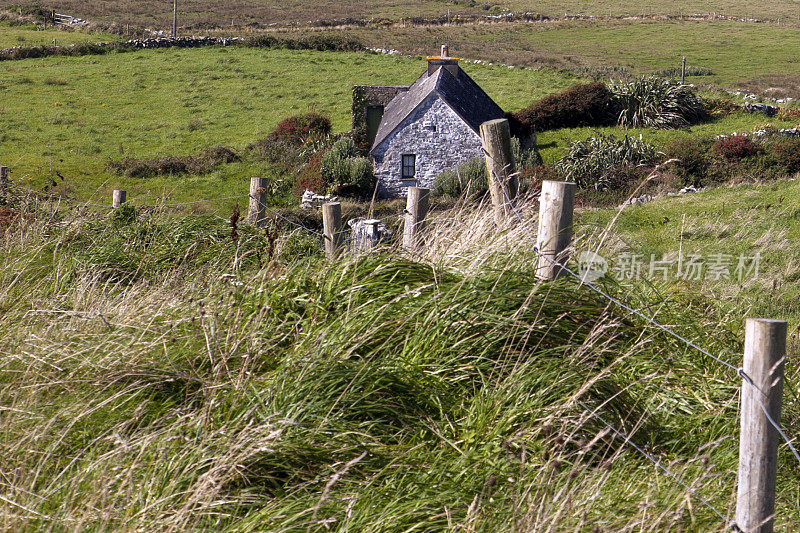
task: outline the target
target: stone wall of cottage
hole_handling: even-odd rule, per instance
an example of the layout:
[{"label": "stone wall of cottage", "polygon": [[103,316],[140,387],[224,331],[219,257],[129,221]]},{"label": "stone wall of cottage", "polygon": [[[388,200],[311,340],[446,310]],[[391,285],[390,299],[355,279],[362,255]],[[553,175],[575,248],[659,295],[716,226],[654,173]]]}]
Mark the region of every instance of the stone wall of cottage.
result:
[{"label": "stone wall of cottage", "polygon": [[[400,125],[374,152],[374,169],[381,197],[405,197],[407,186],[416,186],[434,188],[435,176],[444,170],[455,168],[461,162],[483,155],[480,136],[469,127],[437,94],[433,93],[411,114]],[[403,154],[416,154],[416,182],[403,182],[401,178]]]}]

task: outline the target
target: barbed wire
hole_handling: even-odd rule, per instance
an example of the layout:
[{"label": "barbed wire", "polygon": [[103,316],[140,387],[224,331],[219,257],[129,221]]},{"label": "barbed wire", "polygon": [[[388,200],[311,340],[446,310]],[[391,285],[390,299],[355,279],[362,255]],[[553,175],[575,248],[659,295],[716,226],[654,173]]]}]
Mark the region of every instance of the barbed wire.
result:
[{"label": "barbed wire", "polygon": [[[88,202],[52,194],[41,191],[37,191],[10,181],[7,183],[12,187],[33,195],[53,200],[61,201],[78,205],[98,207],[109,209],[114,208],[111,205]],[[136,204],[132,202],[125,202],[138,208],[150,208],[177,207],[202,203],[245,198],[250,196],[249,195],[240,195],[220,197],[183,202],[175,203],[143,204]]]},{"label": "barbed wire", "polygon": [[[632,441],[628,436],[618,430],[601,416],[594,410],[579,401],[575,402],[586,410],[589,415],[597,419],[602,423],[618,437],[622,439],[656,466],[664,472],[676,482],[683,487],[691,494],[696,497],[711,510],[721,519],[726,523],[728,518],[723,514],[705,498],[683,481],[683,480],[645,450]],[[731,524],[731,530],[738,531],[736,524]]]},{"label": "barbed wire", "polygon": [[[506,189],[505,185],[492,165],[490,169],[490,174],[498,183],[506,200],[504,204],[509,206],[522,225],[528,236],[533,242],[533,249],[538,256],[545,259],[577,279],[581,284],[586,286],[616,305],[635,314],[669,335],[734,371],[742,378],[742,382],[752,387],[757,393],[753,395],[770,424],[779,434],[800,464],[800,457],[791,440],[769,413],[766,406],[759,397],[760,391],[751,378],[745,371],[743,367],[738,367],[713,354],[665,326],[659,323],[639,310],[635,309],[609,294],[590,282],[556,259],[548,256],[540,250],[535,237],[514,204]],[[735,523],[731,525],[731,529],[735,531],[740,530]],[[657,172],[661,166],[657,166],[653,173]],[[641,452],[650,458],[644,451],[636,447]],[[488,156],[488,152],[483,148],[484,153]]]}]

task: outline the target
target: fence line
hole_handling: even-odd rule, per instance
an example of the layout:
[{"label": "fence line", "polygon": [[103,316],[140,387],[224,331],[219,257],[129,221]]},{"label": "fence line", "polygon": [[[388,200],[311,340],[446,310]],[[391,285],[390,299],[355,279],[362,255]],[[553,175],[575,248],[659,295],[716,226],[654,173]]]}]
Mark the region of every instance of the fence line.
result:
[{"label": "fence line", "polygon": [[[69,198],[34,190],[9,181],[10,186],[26,193],[35,195],[45,199],[61,201],[77,205],[97,207],[109,209],[113,209],[113,205],[88,202]],[[198,204],[208,202],[247,198],[249,195],[236,195],[234,196],[219,197],[185,202],[156,204],[132,204],[138,208],[177,207]]]},{"label": "fence line", "polygon": [[[537,244],[535,237],[530,230],[503,186],[502,181],[496,174],[492,173],[495,179],[500,182],[506,200],[517,218],[522,224],[534,244],[533,248],[539,257],[543,257],[576,278],[581,284],[586,286],[616,305],[635,314],[669,335],[734,371],[742,378],[744,383],[755,388],[752,378],[746,374],[743,367],[738,367],[700,347],[696,344],[656,321],[639,310],[633,308],[599,288],[593,283],[586,280],[564,264],[541,253]],[[779,433],[792,452],[800,465],[800,456],[791,441],[778,424],[769,414],[765,406],[756,394],[757,400],[770,423]],[[661,165],[657,165],[651,176],[660,170]]]}]

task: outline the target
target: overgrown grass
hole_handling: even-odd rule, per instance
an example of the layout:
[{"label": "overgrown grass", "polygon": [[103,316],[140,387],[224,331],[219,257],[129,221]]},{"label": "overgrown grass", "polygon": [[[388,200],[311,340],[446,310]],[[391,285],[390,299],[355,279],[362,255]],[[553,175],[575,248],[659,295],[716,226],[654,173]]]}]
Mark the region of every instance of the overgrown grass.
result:
[{"label": "overgrown grass", "polygon": [[[242,227],[238,244],[228,237],[224,220],[155,214],[107,219],[74,214],[53,220],[42,213],[4,233],[0,258],[0,374],[2,498],[0,516],[5,529],[188,529],[298,531],[564,530],[723,530],[726,525],[583,411],[577,401],[591,406],[678,473],[697,491],[730,516],[735,482],[738,380],[726,370],[610,306],[601,298],[572,282],[536,282],[522,225],[498,236],[488,209],[450,211],[432,219],[426,256],[412,259],[390,248],[371,256],[347,257],[335,263],[281,256],[283,237],[270,264],[253,260],[265,238]],[[606,289],[639,305],[658,304],[658,318],[727,359],[737,360],[741,349],[737,317],[679,294],[657,300],[644,286],[608,284]],[[786,454],[781,454],[778,525],[790,531],[800,523],[796,503],[798,475]],[[796,434],[799,414],[790,402],[783,415],[788,432]],[[797,368],[788,363],[787,396],[793,391]],[[533,217],[536,205],[523,204],[524,217]]]}]

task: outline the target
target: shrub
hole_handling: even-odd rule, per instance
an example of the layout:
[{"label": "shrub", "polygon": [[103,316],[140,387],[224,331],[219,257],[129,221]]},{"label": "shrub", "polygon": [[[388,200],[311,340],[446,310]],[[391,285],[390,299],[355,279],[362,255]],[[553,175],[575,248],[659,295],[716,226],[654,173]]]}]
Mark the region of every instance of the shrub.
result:
[{"label": "shrub", "polygon": [[800,172],[800,139],[796,138],[786,138],[778,140],[771,145],[771,151],[777,165],[778,165],[790,173]]},{"label": "shrub", "polygon": [[321,175],[325,182],[336,187],[339,194],[360,196],[371,194],[374,183],[373,169],[370,161],[366,158],[358,156],[354,141],[348,137],[344,137],[335,143],[331,149],[324,155],[321,161]]},{"label": "shrub", "polygon": [[[685,76],[711,76],[715,74],[710,68],[699,66],[687,65],[685,71]],[[677,77],[681,76],[682,70],[680,67],[671,67],[657,72],[657,76],[668,77]]]},{"label": "shrub", "polygon": [[739,135],[718,139],[714,147],[716,152],[724,157],[728,160],[737,160],[752,156],[756,153],[756,146],[749,137]]},{"label": "shrub", "polygon": [[671,168],[682,181],[684,185],[689,185],[700,186],[706,175],[710,162],[710,154],[712,143],[706,139],[678,139],[667,146],[666,150],[667,158],[677,160]]},{"label": "shrub", "polygon": [[591,126],[600,126],[612,124],[615,117],[611,107],[612,101],[612,94],[604,83],[597,82],[589,84],[578,84],[560,93],[545,98],[524,109],[509,115],[513,133],[516,137],[521,134],[568,127]]},{"label": "shrub", "polygon": [[276,141],[299,145],[313,139],[317,139],[329,135],[331,131],[331,122],[329,118],[313,112],[289,117],[279,122],[272,134]]},{"label": "shrub", "polygon": [[656,149],[642,140],[633,138],[626,135],[622,140],[610,135],[605,135],[600,132],[584,141],[576,141],[570,146],[569,153],[556,164],[556,168],[562,176],[570,177],[582,188],[607,189],[615,185],[614,175],[619,173],[618,168],[623,167],[647,166],[656,164],[660,154]]},{"label": "shrub", "polygon": [[619,110],[617,122],[621,127],[685,128],[707,116],[704,104],[691,88],[668,79],[651,76],[641,78],[628,83],[611,81],[610,88]]},{"label": "shrub", "polygon": [[780,110],[777,114],[777,118],[784,121],[794,121],[800,118],[800,109],[794,108],[785,108]]},{"label": "shrub", "polygon": [[464,195],[470,198],[481,198],[488,192],[488,182],[484,158],[480,157],[476,157],[459,164],[455,169],[443,171],[435,179],[434,193],[439,196],[443,196],[453,198],[458,198]]},{"label": "shrub", "polygon": [[740,105],[729,100],[723,99],[709,99],[704,102],[705,108],[710,115],[721,116],[727,116],[741,109]]},{"label": "shrub", "polygon": [[293,188],[293,193],[300,198],[307,189],[319,194],[323,194],[327,188],[327,184],[321,173],[321,168],[324,152],[317,152],[310,157],[308,162],[302,169],[298,175]]},{"label": "shrub", "polygon": [[199,174],[209,172],[221,164],[226,164],[241,160],[240,156],[231,149],[223,146],[219,146],[205,149],[201,154],[186,156],[169,156],[145,160],[134,158],[125,158],[119,161],[109,163],[109,168],[114,172],[135,178],[147,178],[159,175],[175,175],[189,172]]},{"label": "shrub", "polygon": [[525,169],[542,164],[542,159],[539,153],[534,140],[533,141],[533,147],[524,147],[522,141],[517,137],[511,137],[511,147],[513,156],[517,171],[521,172]]}]

